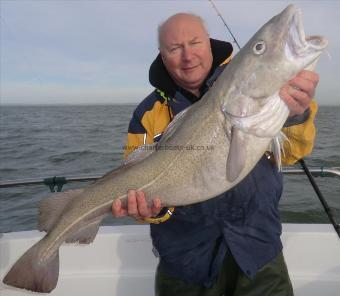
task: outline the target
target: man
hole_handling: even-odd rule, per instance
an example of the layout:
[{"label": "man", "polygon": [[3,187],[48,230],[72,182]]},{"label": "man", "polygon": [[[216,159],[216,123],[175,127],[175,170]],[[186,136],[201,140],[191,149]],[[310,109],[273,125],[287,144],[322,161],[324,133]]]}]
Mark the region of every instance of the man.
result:
[{"label": "man", "polygon": [[[128,215],[151,223],[151,234],[154,246],[160,257],[160,261],[156,276],[156,295],[209,295],[248,296],[252,295],[265,296],[294,295],[282,253],[282,245],[280,239],[281,227],[278,209],[278,204],[282,191],[282,177],[268,158],[264,156],[249,175],[238,185],[222,195],[202,203],[173,209],[162,209],[159,198],[154,199],[153,207],[148,209],[143,192],[129,191],[127,209],[122,208],[119,199],[112,206],[113,215],[117,217]],[[199,17],[189,14],[180,13],[169,18],[159,28],[159,46],[160,54],[150,67],[150,82],[156,89],[136,108],[129,127],[126,155],[138,146],[158,141],[163,131],[175,115],[200,99],[230,60],[232,51],[231,43],[210,39],[202,21]],[[286,145],[286,153],[283,160],[283,164],[291,164],[311,151],[315,134],[313,120],[317,107],[312,100],[318,80],[317,74],[307,71],[302,71],[281,89],[280,95],[291,111],[284,130],[292,145]]]}]

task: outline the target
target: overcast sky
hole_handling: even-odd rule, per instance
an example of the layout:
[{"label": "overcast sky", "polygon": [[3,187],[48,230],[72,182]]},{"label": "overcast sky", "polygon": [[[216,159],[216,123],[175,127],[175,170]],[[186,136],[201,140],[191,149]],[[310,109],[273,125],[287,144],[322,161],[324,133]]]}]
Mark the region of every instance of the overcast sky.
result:
[{"label": "overcast sky", "polygon": [[[148,81],[148,67],[157,54],[157,25],[175,12],[192,12],[203,17],[209,29],[211,37],[230,41],[232,39],[208,0],[187,1],[183,0],[159,1],[58,1],[0,0],[1,6],[0,24],[1,28],[0,63],[0,104],[87,104],[136,103],[142,100],[152,89]],[[242,47],[249,39],[266,21],[279,12],[290,3],[294,3],[302,9],[306,33],[310,35],[325,35],[329,40],[328,54],[321,56],[317,70],[321,78],[316,97],[320,105],[340,105],[340,36],[340,1],[214,1],[216,5],[232,30]]]}]

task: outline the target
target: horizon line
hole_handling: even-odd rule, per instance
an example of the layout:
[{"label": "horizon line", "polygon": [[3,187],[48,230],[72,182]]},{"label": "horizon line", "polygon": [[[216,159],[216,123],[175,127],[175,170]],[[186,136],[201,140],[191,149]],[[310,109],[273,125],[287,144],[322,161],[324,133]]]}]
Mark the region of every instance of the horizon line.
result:
[{"label": "horizon line", "polygon": [[[126,105],[137,105],[141,102],[125,102],[127,103],[118,102],[106,103],[108,102],[98,103],[99,102],[93,103],[75,103],[77,102],[71,103],[1,103],[0,101],[0,107],[4,106],[13,107],[18,106],[22,107],[47,106],[105,106]],[[339,104],[329,103],[318,103],[318,106],[340,107],[340,102]]]}]

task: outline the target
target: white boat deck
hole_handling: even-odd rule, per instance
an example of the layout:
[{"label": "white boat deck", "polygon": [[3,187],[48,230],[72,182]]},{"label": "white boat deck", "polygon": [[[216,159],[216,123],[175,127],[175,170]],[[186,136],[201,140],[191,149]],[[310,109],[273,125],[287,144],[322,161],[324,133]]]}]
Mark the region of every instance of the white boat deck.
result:
[{"label": "white boat deck", "polygon": [[[58,285],[50,295],[63,296],[67,295],[98,296],[120,296],[153,295],[154,275],[157,260],[152,252],[151,241],[149,237],[149,228],[144,225],[112,226],[101,227],[98,235],[93,244],[85,246],[75,245],[63,245],[60,250],[60,273]],[[307,224],[285,224],[282,238],[284,245],[284,251],[294,288],[296,296],[340,296],[340,241],[330,225]],[[17,258],[43,235],[37,231],[4,234],[0,239],[0,276],[1,280]],[[31,295],[35,293],[9,287],[0,283],[0,296],[16,296]]]}]

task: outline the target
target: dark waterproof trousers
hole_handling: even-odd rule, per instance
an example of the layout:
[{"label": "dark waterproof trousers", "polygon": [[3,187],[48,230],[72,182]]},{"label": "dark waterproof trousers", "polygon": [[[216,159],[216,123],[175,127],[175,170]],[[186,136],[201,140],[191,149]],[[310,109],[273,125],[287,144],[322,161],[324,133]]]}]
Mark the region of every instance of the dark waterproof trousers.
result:
[{"label": "dark waterproof trousers", "polygon": [[293,296],[293,290],[283,255],[281,252],[278,256],[259,270],[254,278],[250,279],[244,275],[231,255],[227,255],[224,261],[221,271],[215,284],[210,288],[205,288],[198,285],[184,282],[169,275],[165,272],[158,269],[156,274],[155,289],[156,296]]}]

